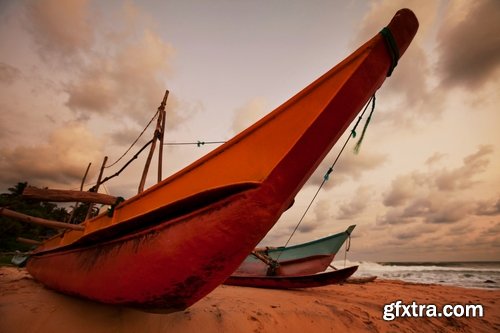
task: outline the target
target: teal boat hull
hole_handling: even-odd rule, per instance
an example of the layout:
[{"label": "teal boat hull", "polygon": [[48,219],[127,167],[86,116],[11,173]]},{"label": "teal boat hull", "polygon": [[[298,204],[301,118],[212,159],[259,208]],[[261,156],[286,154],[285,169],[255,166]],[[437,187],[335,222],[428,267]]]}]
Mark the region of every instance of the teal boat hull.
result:
[{"label": "teal boat hull", "polygon": [[266,257],[274,261],[279,265],[275,269],[253,254],[249,254],[233,275],[248,275],[255,276],[270,275],[287,276],[313,274],[326,270],[342,246],[354,229],[356,225],[351,225],[343,232],[312,241],[287,247],[282,247],[258,249],[258,253],[262,254]]}]

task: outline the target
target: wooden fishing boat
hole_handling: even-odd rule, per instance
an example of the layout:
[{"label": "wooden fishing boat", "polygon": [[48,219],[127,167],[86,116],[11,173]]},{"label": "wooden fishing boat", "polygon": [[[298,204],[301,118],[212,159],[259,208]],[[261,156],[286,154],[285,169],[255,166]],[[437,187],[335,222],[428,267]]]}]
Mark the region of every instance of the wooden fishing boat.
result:
[{"label": "wooden fishing boat", "polygon": [[234,275],[271,276],[282,276],[305,275],[326,271],[344,242],[351,234],[356,225],[351,225],[343,232],[312,241],[291,246],[259,249],[254,250],[243,262],[233,274]]},{"label": "wooden fishing boat", "polygon": [[350,276],[356,272],[358,266],[352,266],[347,268],[315,274],[288,276],[258,276],[236,275],[232,275],[223,283],[227,285],[261,288],[284,289],[310,288],[342,283],[346,281]]},{"label": "wooden fishing boat", "polygon": [[411,10],[403,9],[398,12],[387,27],[339,64],[268,115],[226,143],[185,168],[141,193],[117,205],[110,214],[103,214],[88,220],[45,241],[34,250],[27,263],[27,269],[34,278],[48,287],[61,292],[101,302],[165,312],[184,309],[206,295],[229,277],[266,234],[292,202],[297,193],[367,101],[381,85],[400,57],[408,47],[418,28],[418,22]]}]

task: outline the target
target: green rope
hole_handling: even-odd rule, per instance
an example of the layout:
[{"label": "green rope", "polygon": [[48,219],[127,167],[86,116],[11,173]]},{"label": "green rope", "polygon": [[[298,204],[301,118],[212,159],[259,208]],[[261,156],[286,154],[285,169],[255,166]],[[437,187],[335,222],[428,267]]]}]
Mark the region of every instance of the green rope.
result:
[{"label": "green rope", "polygon": [[389,53],[391,57],[391,66],[387,74],[387,77],[390,77],[395,67],[397,66],[399,58],[400,58],[399,49],[392,33],[387,27],[384,27],[380,32],[381,34],[384,38]]},{"label": "green rope", "polygon": [[117,199],[114,204],[109,207],[107,211],[107,216],[109,217],[113,217],[113,216],[115,209],[116,206],[125,201],[125,199],[124,198],[120,196],[121,197],[117,197]]},{"label": "green rope", "polygon": [[[319,193],[321,189],[329,178],[329,175],[332,173],[333,169],[340,157],[348,143],[351,137],[353,138],[357,135],[355,130],[371,102],[372,102],[372,113],[373,113],[375,94],[369,100],[351,131],[351,135],[348,136],[341,149],[337,155],[336,158],[324,176],[322,181],[312,199],[296,225],[293,231],[289,237],[284,247],[286,247],[298,229],[298,228],[304,219],[310,209],[312,205]],[[278,261],[282,253],[281,251],[275,261]],[[364,130],[362,134],[364,136]]]},{"label": "green rope", "polygon": [[371,120],[371,118],[375,109],[375,101],[376,99],[374,94],[372,97],[372,108],[370,113],[365,123],[361,136],[356,144],[354,148],[354,152],[357,154],[359,153],[360,147],[365,135],[365,133],[369,124]]},{"label": "green rope", "polygon": [[[375,95],[373,95],[369,100],[366,105],[364,109],[358,118],[356,122],[351,131],[351,135],[347,138],[342,147],[336,158],[325,174],[323,178],[323,182],[329,181],[329,177],[332,172],[333,172],[333,168],[337,162],[345,148],[347,144],[351,138],[355,138],[357,134],[356,129],[358,126],[363,117],[363,116],[367,109],[370,104],[370,103],[374,103]],[[364,135],[364,133],[365,129],[364,128],[362,136]],[[373,113],[373,108],[372,111]]]}]

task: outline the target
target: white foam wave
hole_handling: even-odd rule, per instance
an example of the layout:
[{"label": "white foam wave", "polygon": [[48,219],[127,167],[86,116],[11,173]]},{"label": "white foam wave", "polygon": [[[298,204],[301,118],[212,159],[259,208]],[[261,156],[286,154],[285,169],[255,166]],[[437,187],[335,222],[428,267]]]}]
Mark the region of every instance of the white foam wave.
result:
[{"label": "white foam wave", "polygon": [[346,266],[359,265],[358,269],[354,276],[360,277],[377,275],[379,278],[400,280],[408,282],[443,284],[477,288],[500,289],[500,265],[496,264],[487,265],[483,264],[466,263],[446,264],[425,264],[421,263],[414,265],[408,265],[382,264],[373,262],[341,260],[332,262],[332,265],[337,268],[342,268]]}]

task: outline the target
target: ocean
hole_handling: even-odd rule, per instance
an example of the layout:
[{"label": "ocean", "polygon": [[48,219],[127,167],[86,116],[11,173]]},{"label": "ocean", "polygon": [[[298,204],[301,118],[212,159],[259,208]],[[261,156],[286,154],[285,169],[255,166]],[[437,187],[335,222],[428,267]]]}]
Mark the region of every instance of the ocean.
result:
[{"label": "ocean", "polygon": [[[362,261],[358,262],[346,260],[345,266],[359,265],[358,271],[353,276],[358,277],[376,276],[382,279],[400,280],[406,282],[449,285],[471,288],[492,289],[500,289],[500,261],[480,262],[377,262],[379,263]],[[340,268],[344,267],[344,261],[337,260],[332,263],[335,267]]]}]

